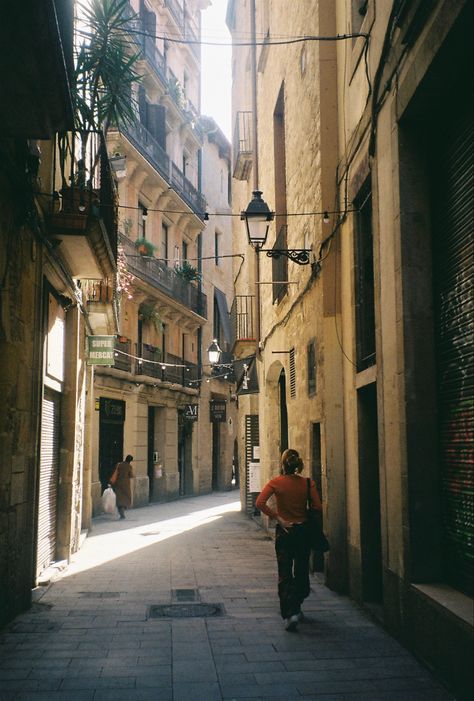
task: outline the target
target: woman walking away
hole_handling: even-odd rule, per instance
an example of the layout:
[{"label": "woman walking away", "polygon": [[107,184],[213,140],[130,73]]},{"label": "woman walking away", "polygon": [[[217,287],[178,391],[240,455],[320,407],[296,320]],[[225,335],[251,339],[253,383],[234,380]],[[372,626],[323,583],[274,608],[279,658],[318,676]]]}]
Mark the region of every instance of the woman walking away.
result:
[{"label": "woman walking away", "polygon": [[134,476],[131,464],[133,460],[133,456],[127,455],[124,461],[117,463],[116,467],[110,481],[116,494],[117,508],[121,519],[125,519],[125,509],[130,508],[131,506],[131,478]]},{"label": "woman walking away", "polygon": [[[256,501],[256,507],[264,513],[277,521],[275,546],[278,569],[278,590],[281,614],[287,631],[295,631],[301,616],[301,604],[310,593],[309,570],[309,560],[310,548],[307,530],[307,516],[306,512],[307,496],[307,480],[300,475],[304,467],[303,462],[296,450],[286,449],[281,456],[281,475],[270,480],[265,486]],[[320,498],[313,480],[310,481],[310,491],[312,508],[322,510]],[[276,512],[267,505],[267,501],[274,494],[276,499]]]}]

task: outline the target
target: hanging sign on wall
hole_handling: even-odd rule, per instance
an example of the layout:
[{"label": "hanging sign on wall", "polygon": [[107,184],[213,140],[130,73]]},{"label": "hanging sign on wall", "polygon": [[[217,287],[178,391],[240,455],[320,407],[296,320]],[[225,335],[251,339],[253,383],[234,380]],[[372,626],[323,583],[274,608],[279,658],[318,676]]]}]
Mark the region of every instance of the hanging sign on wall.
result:
[{"label": "hanging sign on wall", "polygon": [[114,349],[115,343],[115,336],[87,336],[87,350],[86,352],[88,365],[114,365],[115,363]]},{"label": "hanging sign on wall", "polygon": [[189,404],[184,406],[184,416],[185,420],[194,422],[198,420],[198,404]]},{"label": "hanging sign on wall", "polygon": [[226,400],[216,400],[210,400],[210,422],[226,422]]}]

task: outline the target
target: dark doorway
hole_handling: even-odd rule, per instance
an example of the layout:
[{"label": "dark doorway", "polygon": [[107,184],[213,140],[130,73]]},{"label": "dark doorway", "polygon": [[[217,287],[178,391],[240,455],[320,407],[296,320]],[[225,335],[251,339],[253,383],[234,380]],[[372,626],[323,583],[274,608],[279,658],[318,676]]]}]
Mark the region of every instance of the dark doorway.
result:
[{"label": "dark doorway", "polygon": [[184,411],[178,411],[178,462],[179,484],[179,495],[192,494],[193,490],[192,446],[192,442],[193,422],[186,420]]},{"label": "dark doorway", "polygon": [[288,448],[288,418],[286,396],[286,384],[285,371],[282,369],[279,379],[279,392],[280,414],[280,453],[281,453]]},{"label": "dark doorway", "polygon": [[220,422],[213,422],[212,425],[212,490],[215,491],[219,488],[219,481],[218,477],[219,473],[220,457]]},{"label": "dark doorway", "polygon": [[319,495],[322,497],[322,467],[321,444],[321,423],[313,423],[311,426],[311,475],[316,484]]},{"label": "dark doorway", "polygon": [[155,406],[148,406],[148,427],[147,434],[148,432],[147,453],[147,472],[149,480],[149,500],[151,501],[153,497],[154,477],[154,456],[155,434]]},{"label": "dark doorway", "polygon": [[[321,499],[322,499],[322,465],[321,442],[321,423],[313,423],[311,426],[311,476],[315,483],[316,487]],[[324,567],[325,561],[323,552],[312,552],[312,570],[316,572],[324,572]],[[321,514],[321,523],[324,531],[324,526]]]},{"label": "dark doorway", "polygon": [[380,491],[378,444],[377,398],[376,393],[376,384],[374,383],[358,390],[358,447],[359,469],[360,523],[362,582],[362,598],[365,602],[378,604],[383,602],[383,593],[381,530]]},{"label": "dark doorway", "polygon": [[99,451],[99,478],[101,483],[102,491],[106,488],[110,477],[117,462],[121,461],[124,455],[123,450],[123,429],[125,417],[125,401],[111,399],[101,396],[100,401]]}]

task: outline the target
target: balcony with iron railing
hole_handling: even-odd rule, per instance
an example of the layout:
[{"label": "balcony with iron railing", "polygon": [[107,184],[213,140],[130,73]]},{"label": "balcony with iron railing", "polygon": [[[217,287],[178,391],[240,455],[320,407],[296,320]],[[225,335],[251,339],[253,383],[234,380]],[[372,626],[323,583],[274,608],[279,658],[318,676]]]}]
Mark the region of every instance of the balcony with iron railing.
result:
[{"label": "balcony with iron railing", "polygon": [[126,256],[128,270],[138,278],[161,291],[174,300],[202,317],[207,319],[207,297],[198,287],[179,276],[172,267],[167,267],[166,263],[151,256],[143,256],[139,254],[132,240],[122,234],[120,240]]},{"label": "balcony with iron railing", "polygon": [[182,4],[177,0],[165,0],[165,6],[170,12],[179,28],[182,28],[184,23],[184,10]]},{"label": "balcony with iron railing", "polygon": [[49,210],[46,214],[48,222],[48,233],[52,239],[59,237],[61,241],[61,251],[74,277],[100,280],[112,276],[115,270],[117,258],[117,221],[116,190],[103,134],[97,131],[76,131],[58,135],[54,142],[53,153],[53,180],[56,186],[51,198]]},{"label": "balcony with iron railing", "polygon": [[166,152],[144,126],[138,122],[122,128],[122,132],[135,149],[156,169],[169,185],[175,188],[177,193],[198,217],[203,221],[206,208],[206,200],[202,194],[186,177],[178,167],[171,160]]},{"label": "balcony with iron railing", "polygon": [[233,138],[234,167],[233,174],[234,178],[241,180],[247,180],[253,161],[252,117],[252,111],[237,111],[236,116]]},{"label": "balcony with iron railing", "polygon": [[127,372],[132,372],[131,342],[128,340],[121,340],[119,338],[115,340],[114,349],[115,347],[114,362],[114,368]]},{"label": "balcony with iron railing", "polygon": [[254,311],[255,297],[250,295],[239,295],[234,298],[230,312],[231,332],[231,348],[235,348],[238,343],[255,343],[256,333],[254,323]]}]

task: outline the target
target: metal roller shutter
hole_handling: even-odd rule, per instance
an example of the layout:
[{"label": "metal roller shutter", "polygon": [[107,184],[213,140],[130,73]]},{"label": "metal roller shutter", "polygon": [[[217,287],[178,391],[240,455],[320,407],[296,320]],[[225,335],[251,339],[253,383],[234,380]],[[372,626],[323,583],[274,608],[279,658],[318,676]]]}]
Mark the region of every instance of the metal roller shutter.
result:
[{"label": "metal roller shutter", "polygon": [[446,576],[453,586],[471,595],[473,591],[473,522],[474,518],[473,495],[474,490],[473,467],[474,388],[473,375],[474,344],[473,249],[473,120],[470,112],[460,117],[440,135],[439,150],[435,156],[434,209],[434,262],[437,365],[441,465],[442,469]]},{"label": "metal roller shutter", "polygon": [[38,513],[37,560],[36,570],[37,575],[54,560],[56,547],[57,505],[59,466],[59,428],[60,406],[59,396],[46,388],[42,406],[40,470]]}]

